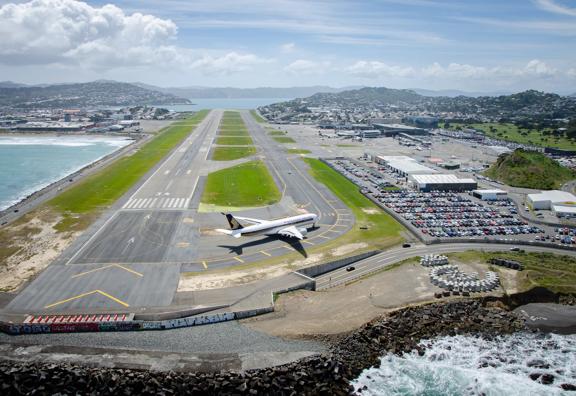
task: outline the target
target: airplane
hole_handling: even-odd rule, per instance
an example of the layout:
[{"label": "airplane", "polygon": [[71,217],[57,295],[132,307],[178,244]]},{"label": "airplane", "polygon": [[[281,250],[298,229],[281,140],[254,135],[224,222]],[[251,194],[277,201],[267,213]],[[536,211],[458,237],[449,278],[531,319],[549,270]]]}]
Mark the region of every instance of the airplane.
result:
[{"label": "airplane", "polygon": [[[295,238],[303,240],[311,225],[314,227],[318,217],[315,213],[310,213],[274,220],[264,220],[241,217],[235,217],[229,213],[222,213],[227,219],[230,226],[230,230],[224,229],[216,229],[216,231],[238,238],[242,236],[265,235],[278,235]],[[237,221],[239,220],[252,224],[245,227]]]}]

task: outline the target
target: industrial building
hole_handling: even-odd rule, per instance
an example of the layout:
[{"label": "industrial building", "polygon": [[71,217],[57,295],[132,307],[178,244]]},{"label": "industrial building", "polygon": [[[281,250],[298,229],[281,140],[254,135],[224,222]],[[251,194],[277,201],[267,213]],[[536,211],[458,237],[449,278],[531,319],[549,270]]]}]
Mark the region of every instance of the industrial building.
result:
[{"label": "industrial building", "polygon": [[374,159],[376,163],[383,165],[394,172],[403,177],[408,177],[409,175],[422,174],[433,174],[438,172],[433,169],[419,163],[411,157],[403,156],[378,156]]},{"label": "industrial building", "polygon": [[570,212],[569,207],[576,207],[576,196],[569,192],[557,190],[548,190],[550,191],[545,191],[535,194],[527,194],[527,203],[535,210],[552,210],[558,213],[566,212],[566,213]]},{"label": "industrial building", "polygon": [[508,198],[507,191],[496,189],[484,189],[480,190],[473,190],[472,195],[477,198],[481,199],[485,201],[507,200]]},{"label": "industrial building", "polygon": [[411,181],[415,188],[422,192],[437,191],[469,191],[477,188],[477,183],[474,179],[466,178],[461,179],[452,174],[414,174],[409,176],[409,181]]},{"label": "industrial building", "polygon": [[382,136],[381,131],[377,130],[364,130],[360,132],[360,136],[364,138],[377,138]]},{"label": "industrial building", "polygon": [[403,122],[410,125],[421,128],[426,128],[431,129],[438,128],[439,119],[435,117],[427,116],[408,116],[403,119]]},{"label": "industrial building", "polygon": [[403,133],[410,135],[429,135],[428,131],[424,129],[406,125],[400,124],[373,124],[373,127],[381,132],[382,136],[389,137],[397,136],[398,134]]}]

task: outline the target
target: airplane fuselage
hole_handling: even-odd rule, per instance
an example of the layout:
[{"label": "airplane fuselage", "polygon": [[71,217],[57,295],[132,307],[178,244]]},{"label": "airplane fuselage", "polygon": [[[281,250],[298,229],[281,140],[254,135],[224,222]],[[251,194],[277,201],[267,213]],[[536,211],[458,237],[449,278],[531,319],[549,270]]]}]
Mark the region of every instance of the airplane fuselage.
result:
[{"label": "airplane fuselage", "polygon": [[[241,233],[243,236],[262,235],[273,235],[278,234],[281,230],[291,226],[301,229],[306,230],[317,221],[317,215],[312,213],[304,214],[271,221],[261,224],[252,225],[242,228]],[[307,233],[304,230],[303,234]]]}]

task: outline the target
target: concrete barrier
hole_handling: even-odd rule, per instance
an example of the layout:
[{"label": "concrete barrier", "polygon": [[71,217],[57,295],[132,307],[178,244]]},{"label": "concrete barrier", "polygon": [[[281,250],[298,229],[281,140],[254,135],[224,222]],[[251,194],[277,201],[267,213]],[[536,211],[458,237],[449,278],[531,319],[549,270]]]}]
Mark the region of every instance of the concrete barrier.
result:
[{"label": "concrete barrier", "polygon": [[300,269],[296,272],[312,278],[316,277],[321,275],[354,263],[358,261],[362,260],[380,253],[382,252],[378,250],[375,250],[349,257],[340,259],[326,263],[312,266],[306,268]]}]

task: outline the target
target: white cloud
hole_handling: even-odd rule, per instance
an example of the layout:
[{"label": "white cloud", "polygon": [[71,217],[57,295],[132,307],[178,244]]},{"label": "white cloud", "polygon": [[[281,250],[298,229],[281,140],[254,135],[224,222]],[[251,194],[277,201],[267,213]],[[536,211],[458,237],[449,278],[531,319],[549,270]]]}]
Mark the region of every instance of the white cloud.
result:
[{"label": "white cloud", "polygon": [[412,67],[406,67],[389,65],[385,63],[377,61],[358,61],[344,70],[353,75],[369,78],[388,77],[409,77],[413,75],[415,71]]},{"label": "white cloud", "polygon": [[572,78],[576,78],[576,68],[569,68],[571,69],[567,70],[566,74],[570,77]]},{"label": "white cloud", "polygon": [[551,12],[566,15],[572,16],[576,16],[576,8],[572,8],[568,7],[558,4],[553,0],[535,0],[535,3],[542,9]]},{"label": "white cloud", "polygon": [[326,69],[330,67],[330,62],[325,61],[323,62],[318,62],[300,59],[295,61],[284,67],[284,71],[288,72],[288,73],[297,75],[302,74],[320,74],[325,73]]},{"label": "white cloud", "polygon": [[295,43],[291,42],[290,43],[286,43],[282,45],[281,46],[281,51],[284,53],[289,53],[293,52],[296,48],[296,47]]},{"label": "white cloud", "polygon": [[[0,9],[0,61],[9,64],[23,64],[68,63],[73,62],[98,64],[138,64],[165,59],[169,62],[176,53],[170,43],[177,35],[177,27],[172,21],[138,13],[127,15],[119,8],[113,5],[106,5],[100,8],[93,7],[85,3],[73,0],[34,0],[27,3],[3,5]],[[150,58],[140,56],[147,54]]]},{"label": "white cloud", "polygon": [[264,63],[270,63],[272,60],[260,58],[252,54],[240,54],[235,52],[231,52],[222,56],[216,57],[210,55],[206,55],[193,61],[190,66],[191,69],[199,70],[205,74],[212,75],[225,75],[250,70],[256,65]]},{"label": "white cloud", "polygon": [[558,70],[550,66],[544,62],[536,59],[529,61],[522,72],[526,75],[531,75],[539,77],[550,77],[554,76],[558,74]]}]

